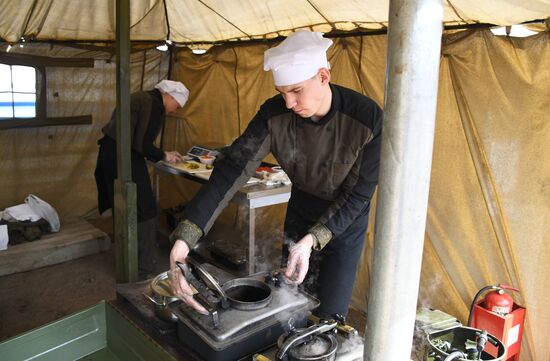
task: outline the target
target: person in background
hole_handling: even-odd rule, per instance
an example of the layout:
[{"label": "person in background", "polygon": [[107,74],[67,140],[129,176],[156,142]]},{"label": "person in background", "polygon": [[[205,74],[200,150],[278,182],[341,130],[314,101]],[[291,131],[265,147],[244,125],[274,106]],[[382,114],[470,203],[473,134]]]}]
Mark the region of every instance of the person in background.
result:
[{"label": "person in background", "polygon": [[[158,211],[147,168],[146,159],[155,162],[163,160],[172,164],[183,159],[177,151],[164,151],[155,146],[155,141],[163,127],[166,114],[170,114],[183,107],[189,96],[189,91],[180,81],[162,80],[151,91],[142,91],[131,94],[130,104],[131,132],[131,158],[132,180],[136,185],[137,192],[138,274],[141,279],[146,279],[152,277],[155,270],[154,251],[156,238]],[[99,147],[95,176],[98,193],[98,206],[100,214],[109,208],[114,209],[114,181],[117,177],[117,158],[115,109],[109,122],[102,129],[103,137],[98,141]]]},{"label": "person in background", "polygon": [[345,317],[350,302],[357,266],[363,247],[371,201],[378,179],[382,121],[382,111],[373,100],[352,90],[330,83],[331,75],[326,53],[332,42],[316,32],[299,31],[294,33],[277,46],[266,51],[264,55],[264,70],[271,70],[275,87],[279,93],[264,103],[241,136],[233,142],[227,154],[216,166],[208,183],[203,186],[186,208],[186,217],[173,232],[170,237],[174,244],[170,253],[171,283],[174,294],[199,312],[205,313],[204,308],[193,299],[192,291],[184,277],[177,271],[176,261],[185,262],[188,253],[210,228],[216,217],[236,192],[250,177],[266,155],[271,152],[292,181],[292,188],[284,224],[283,271],[288,282],[301,284],[307,276],[306,290],[318,297],[321,303],[314,313],[321,318],[332,318],[337,314]]}]

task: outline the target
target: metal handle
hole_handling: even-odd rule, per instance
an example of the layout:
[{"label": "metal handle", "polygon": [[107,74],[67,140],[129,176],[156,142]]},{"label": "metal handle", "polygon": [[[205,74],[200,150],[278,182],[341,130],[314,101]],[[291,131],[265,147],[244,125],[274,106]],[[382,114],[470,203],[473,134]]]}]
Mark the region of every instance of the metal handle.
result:
[{"label": "metal handle", "polygon": [[219,324],[219,318],[218,313],[216,307],[211,304],[208,300],[207,295],[208,290],[206,286],[199,281],[192,273],[187,264],[176,261],[176,264],[181,271],[183,275],[199,292],[199,293],[193,295],[193,298],[206,309],[208,313],[211,317],[214,328],[218,328]]},{"label": "metal handle", "polygon": [[148,299],[153,303],[158,306],[165,307],[163,306],[167,306],[163,303],[165,302],[160,303],[156,300],[150,296],[144,293],[141,294],[146,297]]},{"label": "metal handle", "polygon": [[217,309],[202,295],[202,294],[198,293],[193,296],[195,300],[205,308],[210,316],[211,316],[213,325],[214,328],[218,328],[219,324],[219,318]]},{"label": "metal handle", "polygon": [[289,349],[299,344],[303,341],[304,342],[308,339],[319,334],[333,329],[337,326],[337,322],[331,319],[330,321],[311,326],[309,328],[297,332],[286,340],[284,342],[277,353],[276,360],[281,361],[286,360],[286,354]]},{"label": "metal handle", "polygon": [[498,287],[502,289],[514,291],[519,292],[521,291],[519,289],[512,286],[503,284],[499,284]]}]

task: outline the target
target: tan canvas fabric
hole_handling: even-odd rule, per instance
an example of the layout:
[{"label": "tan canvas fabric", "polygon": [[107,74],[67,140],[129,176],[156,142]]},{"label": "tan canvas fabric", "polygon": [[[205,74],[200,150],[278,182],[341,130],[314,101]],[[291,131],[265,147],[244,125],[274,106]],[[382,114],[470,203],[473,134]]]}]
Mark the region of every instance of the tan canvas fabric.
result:
[{"label": "tan canvas fabric", "polygon": [[[440,309],[466,322],[471,301],[477,291],[487,284],[508,283],[521,289],[521,295],[515,295],[517,301],[526,306],[528,317],[524,337],[521,361],[550,359],[550,349],[546,340],[550,330],[550,312],[546,304],[546,294],[550,286],[550,273],[546,266],[550,259],[550,247],[547,240],[550,229],[550,164],[544,160],[550,146],[550,123],[546,114],[549,107],[550,45],[548,32],[522,39],[495,37],[488,30],[448,35],[443,41],[432,174],[420,290],[419,304]],[[83,214],[95,207],[95,187],[92,174],[97,150],[95,141],[114,104],[114,58],[111,64],[98,60],[92,74],[74,70],[70,78],[83,83],[80,87],[65,84],[62,77],[52,72],[50,81],[61,89],[71,89],[75,96],[63,95],[69,108],[51,106],[51,110],[65,114],[76,113],[77,109],[91,109],[94,115],[93,126],[54,127],[0,131],[1,158],[0,206],[6,206],[33,192],[49,201],[64,214]],[[195,55],[185,48],[175,53],[172,78],[183,81],[191,91],[189,103],[166,122],[165,149],[175,148],[183,153],[193,144],[228,144],[242,132],[260,104],[275,93],[270,75],[261,69],[263,51],[274,43],[214,47],[205,55]],[[383,105],[386,52],[386,36],[338,38],[329,52],[333,81],[365,93]],[[374,213],[373,211],[354,292],[353,305],[365,311],[372,260]],[[198,186],[164,175],[161,179],[163,209],[188,199],[197,191]],[[157,52],[151,51],[147,58],[144,87],[151,86],[166,70]],[[259,224],[280,231],[285,207],[275,207],[261,215]],[[246,212],[233,207],[225,217],[246,230]],[[139,88],[143,53],[133,56],[133,89]],[[264,234],[260,226],[258,243],[264,246],[280,239],[280,234]]]},{"label": "tan canvas fabric", "polygon": [[[287,35],[290,30],[305,28],[326,32],[333,30],[380,29],[388,25],[389,0],[365,1],[333,0],[281,0],[275,1],[225,0],[195,1],[169,0],[141,0],[131,2],[130,16],[131,36],[133,40],[143,40],[162,41],[166,39],[181,43],[219,42],[234,39],[270,38]],[[73,0],[3,0],[0,10],[0,38],[13,43],[18,41],[21,37],[45,40],[115,40],[115,1],[99,0],[78,2]],[[447,25],[483,23],[502,25],[510,25],[537,19],[545,19],[550,16],[550,3],[545,0],[508,1],[496,0],[476,1],[472,0],[447,0],[442,2],[444,14],[443,19]],[[427,8],[418,11],[431,11]]]},{"label": "tan canvas fabric", "polygon": [[[0,131],[0,171],[0,209],[22,203],[29,193],[35,194],[50,203],[61,215],[82,215],[97,209],[97,197],[93,174],[95,167],[98,147],[96,143],[101,136],[101,128],[109,120],[116,101],[115,58],[108,52],[90,51],[40,44],[21,48],[15,47],[13,51],[56,57],[84,57],[95,58],[94,68],[46,68],[48,86],[47,101],[48,116],[92,115],[92,125],[55,126],[36,128],[9,129]],[[161,79],[167,76],[168,54],[149,50],[144,58],[143,52],[137,52],[132,56],[131,65],[132,80],[131,85],[132,90],[150,89]],[[144,60],[146,76],[141,77]]]},{"label": "tan canvas fabric", "polygon": [[542,360],[550,358],[550,351],[545,341],[550,325],[550,314],[544,304],[545,290],[550,284],[550,277],[543,268],[550,258],[550,247],[547,241],[550,215],[548,181],[550,174],[550,167],[541,155],[548,151],[550,130],[547,112],[550,102],[546,83],[550,80],[548,32],[527,38],[515,39],[494,36],[488,31],[474,33],[462,40],[443,46],[438,112],[427,235],[428,243],[433,246],[450,281],[448,289],[452,288],[464,302],[462,317],[467,317],[466,309],[475,291],[485,284],[507,283],[522,289],[522,296],[517,299],[528,308],[528,320],[523,347],[522,360]]},{"label": "tan canvas fabric", "polygon": [[[114,40],[116,36],[115,18],[116,14],[115,6],[116,2],[103,0],[97,1],[45,0],[33,1],[5,0],[0,8],[0,38],[10,42],[18,42],[21,37],[48,40]],[[131,2],[130,17],[130,32],[132,40],[166,40],[167,32],[163,2],[159,0],[141,0]]]},{"label": "tan canvas fabric", "polygon": [[[544,340],[550,326],[550,313],[544,305],[545,291],[550,285],[550,277],[544,266],[550,259],[550,248],[545,240],[549,230],[549,166],[543,160],[547,148],[550,129],[547,119],[550,52],[547,33],[524,39],[511,39],[493,36],[488,30],[449,36],[443,44],[435,144],[419,304],[440,309],[466,322],[470,304],[477,291],[486,285],[502,283],[514,285],[523,291],[515,299],[529,309],[521,360],[542,360],[550,357],[550,351]],[[229,141],[242,131],[263,100],[275,93],[269,75],[261,71],[262,54],[267,45],[214,48],[204,59],[185,50],[178,53],[175,77],[193,83],[198,101],[183,111],[186,129],[177,140],[183,149],[205,140]],[[386,37],[381,35],[338,39],[329,51],[333,82],[361,91],[382,104],[384,84]],[[373,227],[375,215],[371,214],[366,246],[358,272],[353,301],[354,306],[366,311],[366,302],[373,244]],[[223,131],[209,133],[207,124],[216,124]]]}]

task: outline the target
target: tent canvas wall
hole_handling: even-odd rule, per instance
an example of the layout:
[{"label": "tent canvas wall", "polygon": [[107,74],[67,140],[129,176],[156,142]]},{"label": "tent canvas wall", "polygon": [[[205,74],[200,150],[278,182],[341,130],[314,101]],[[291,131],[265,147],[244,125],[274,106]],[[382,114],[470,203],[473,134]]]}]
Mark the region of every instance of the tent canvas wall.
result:
[{"label": "tent canvas wall", "polygon": [[[549,165],[542,159],[549,146],[550,127],[548,123],[550,62],[549,32],[521,39],[494,36],[487,30],[477,30],[444,35],[441,59],[435,144],[419,303],[441,309],[466,321],[469,304],[476,291],[487,284],[510,283],[523,290],[519,301],[529,309],[521,360],[545,360],[550,358],[550,348],[545,341],[550,327],[550,314],[545,304],[545,290],[550,288],[550,273],[543,267],[550,259],[550,248],[546,239],[549,230],[550,206]],[[48,69],[48,110],[57,115],[92,114],[92,124],[0,130],[0,167],[3,175],[0,181],[0,208],[18,203],[31,191],[48,200],[63,214],[92,214],[96,206],[93,172],[100,129],[109,117],[114,105],[114,59],[112,52],[44,44],[27,44],[11,51],[60,57],[94,58],[94,69]],[[276,43],[256,42],[215,46],[203,55],[196,55],[186,48],[177,48],[173,53],[171,78],[183,81],[191,90],[190,103],[167,122],[164,141],[166,149],[187,150],[190,145],[208,141],[227,144],[242,132],[262,101],[275,94],[269,74],[262,71],[262,52]],[[113,13],[107,4],[95,1],[88,12],[96,21],[71,22],[57,13],[57,6],[65,4],[68,14],[72,8],[71,2],[56,1],[35,3],[34,8],[26,3],[8,1],[0,18],[0,38],[15,43],[23,36],[44,40],[113,40]],[[386,35],[338,37],[329,53],[332,69],[333,82],[353,88],[383,104],[386,45]],[[523,2],[521,6],[508,2],[485,2],[481,5],[466,1],[448,1],[446,14],[470,14],[467,18],[506,24],[547,17],[549,4],[543,1]],[[201,14],[185,11],[174,2],[166,1],[170,26],[169,37],[182,43],[217,41],[228,38],[241,38],[232,26],[222,27],[215,16],[189,30],[175,20],[179,14]],[[158,80],[167,76],[170,59],[167,54],[149,48],[132,54],[132,90],[151,88]],[[150,1],[145,9],[133,9],[133,40],[164,40],[168,34],[162,2]],[[371,262],[374,216],[372,211],[367,241],[354,292],[353,305],[365,311]],[[162,205],[171,206],[177,193],[179,199],[189,199],[194,191],[172,178],[163,178]],[[245,32],[268,36],[296,27],[316,24],[315,15],[305,20],[288,16],[292,23],[280,27],[266,20],[266,29]],[[387,4],[381,2],[378,9],[365,7],[359,14],[384,14]],[[378,20],[357,20],[357,24],[385,24],[383,15]],[[191,39],[193,31],[205,30]],[[280,207],[277,211],[280,220],[284,211]],[[325,4],[327,11],[336,8]],[[58,26],[62,19],[67,27]],[[160,16],[154,22],[149,16]],[[5,53],[7,43],[0,50]]]}]

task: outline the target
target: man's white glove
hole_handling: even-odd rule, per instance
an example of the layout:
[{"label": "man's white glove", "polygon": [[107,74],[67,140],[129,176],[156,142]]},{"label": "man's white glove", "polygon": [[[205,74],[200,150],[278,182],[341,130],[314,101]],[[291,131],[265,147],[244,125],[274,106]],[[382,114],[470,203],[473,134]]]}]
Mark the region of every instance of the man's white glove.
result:
[{"label": "man's white glove", "polygon": [[287,266],[284,275],[291,282],[297,284],[301,284],[304,280],[309,268],[309,260],[312,248],[314,244],[314,237],[310,234],[308,234],[298,242],[289,246],[289,254]]},{"label": "man's white glove", "polygon": [[198,312],[204,314],[208,314],[207,310],[193,298],[193,291],[189,284],[176,264],[176,261],[184,263],[189,252],[189,248],[186,242],[178,240],[176,240],[172,248],[170,255],[170,262],[171,286],[173,294]]}]

